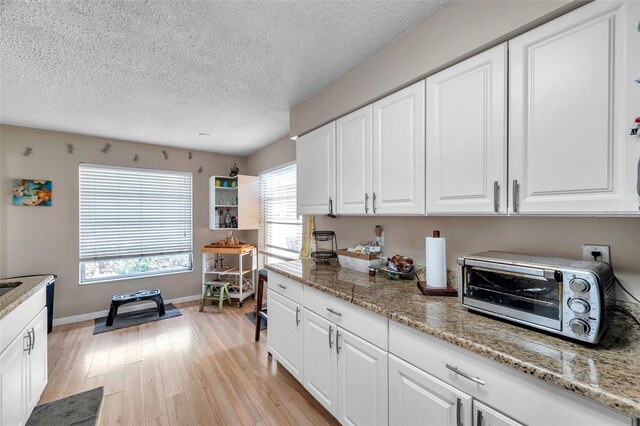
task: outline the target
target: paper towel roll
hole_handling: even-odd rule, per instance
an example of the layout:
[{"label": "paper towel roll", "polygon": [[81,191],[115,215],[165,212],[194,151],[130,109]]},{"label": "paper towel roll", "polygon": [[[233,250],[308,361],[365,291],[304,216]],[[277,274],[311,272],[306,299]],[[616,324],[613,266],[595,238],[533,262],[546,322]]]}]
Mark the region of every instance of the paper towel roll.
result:
[{"label": "paper towel roll", "polygon": [[426,237],[425,241],[426,251],[426,284],[430,287],[441,288],[445,288],[447,285],[446,260],[446,239],[442,238]]}]

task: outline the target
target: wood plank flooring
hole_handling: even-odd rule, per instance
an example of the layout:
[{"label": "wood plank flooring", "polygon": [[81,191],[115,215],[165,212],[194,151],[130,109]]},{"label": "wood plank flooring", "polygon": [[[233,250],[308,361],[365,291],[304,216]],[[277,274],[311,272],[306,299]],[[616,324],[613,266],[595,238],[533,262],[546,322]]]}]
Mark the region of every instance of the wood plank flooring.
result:
[{"label": "wood plank flooring", "polygon": [[179,304],[182,316],[92,336],[94,322],[88,321],[55,327],[48,340],[49,354],[49,382],[40,400],[41,404],[104,385],[104,396],[98,421],[99,425],[310,425],[339,424],[290,374],[267,354],[267,335],[264,331],[259,342],[254,342],[254,326],[243,316],[253,308],[248,300],[243,308],[225,307],[223,314],[217,314],[217,308],[207,306],[204,313],[198,313],[198,302]]}]

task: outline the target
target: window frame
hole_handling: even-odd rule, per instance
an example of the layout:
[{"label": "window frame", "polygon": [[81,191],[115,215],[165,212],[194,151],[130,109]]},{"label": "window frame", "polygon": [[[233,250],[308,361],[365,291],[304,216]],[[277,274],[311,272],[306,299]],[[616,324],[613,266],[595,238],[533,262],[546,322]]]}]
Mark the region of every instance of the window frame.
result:
[{"label": "window frame", "polygon": [[[154,277],[194,272],[194,234],[193,211],[194,200],[193,173],[187,171],[134,167],[92,163],[86,162],[78,162],[78,169],[78,257],[78,281],[79,285],[90,285],[102,283]],[[187,252],[168,254],[144,254],[136,256],[128,256],[99,259],[83,259],[80,257],[81,243],[82,223],[81,214],[82,210],[81,175],[81,170],[82,166],[109,169],[135,170],[141,172],[182,175],[189,176],[190,180],[189,188],[190,208],[189,220],[190,226],[190,238],[189,251]],[[94,279],[83,279],[83,266],[88,263],[115,260],[113,261],[121,260],[140,259],[166,256],[167,257],[181,255],[188,255],[189,266],[179,270],[153,271],[129,274],[117,275]]]}]

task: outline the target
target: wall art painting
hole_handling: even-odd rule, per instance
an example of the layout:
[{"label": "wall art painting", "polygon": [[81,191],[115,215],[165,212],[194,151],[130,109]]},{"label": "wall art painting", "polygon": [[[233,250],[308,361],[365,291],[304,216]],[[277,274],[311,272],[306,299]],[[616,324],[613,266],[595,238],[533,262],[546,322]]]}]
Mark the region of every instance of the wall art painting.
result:
[{"label": "wall art painting", "polygon": [[52,206],[52,182],[45,180],[13,179],[13,204],[21,206]]}]

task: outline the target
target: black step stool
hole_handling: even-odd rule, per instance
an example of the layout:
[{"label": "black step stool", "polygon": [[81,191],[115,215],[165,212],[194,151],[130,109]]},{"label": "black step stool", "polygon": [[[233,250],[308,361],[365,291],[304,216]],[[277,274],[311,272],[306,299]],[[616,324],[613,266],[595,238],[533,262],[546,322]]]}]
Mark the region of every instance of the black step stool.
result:
[{"label": "black step stool", "polygon": [[117,294],[113,296],[109,312],[106,323],[106,326],[112,326],[117,314],[118,308],[122,305],[140,301],[151,300],[156,303],[158,311],[160,317],[165,315],[165,308],[161,292],[159,289],[152,289],[150,290],[141,290],[134,292]]}]

